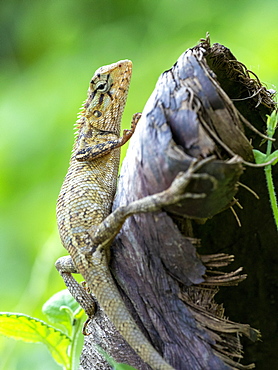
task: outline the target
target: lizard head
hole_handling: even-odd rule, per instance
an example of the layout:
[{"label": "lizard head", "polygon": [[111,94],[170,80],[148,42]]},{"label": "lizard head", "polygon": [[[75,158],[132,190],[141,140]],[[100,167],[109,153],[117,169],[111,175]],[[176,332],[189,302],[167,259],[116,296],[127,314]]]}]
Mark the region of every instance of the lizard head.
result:
[{"label": "lizard head", "polygon": [[84,108],[81,114],[80,126],[84,124],[94,128],[119,134],[120,130],[120,123],[122,114],[125,104],[129,88],[132,70],[132,62],[128,60],[123,60],[118,62],[105,66],[99,68],[95,73],[90,82],[87,99],[84,103]]}]

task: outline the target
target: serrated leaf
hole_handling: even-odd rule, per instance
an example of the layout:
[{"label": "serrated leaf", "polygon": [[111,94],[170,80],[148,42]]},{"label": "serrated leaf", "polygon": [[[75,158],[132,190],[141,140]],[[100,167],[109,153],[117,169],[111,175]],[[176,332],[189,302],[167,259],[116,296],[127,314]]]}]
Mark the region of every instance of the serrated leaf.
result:
[{"label": "serrated leaf", "polygon": [[43,313],[47,316],[48,320],[52,323],[62,325],[66,330],[69,335],[71,335],[72,326],[72,322],[75,314],[77,314],[81,309],[80,305],[76,302],[67,289],[65,289],[55,294],[47,301],[45,303],[42,308]]},{"label": "serrated leaf", "polygon": [[38,343],[42,343],[46,345],[52,356],[58,364],[60,364],[68,368],[69,364],[69,359],[67,353],[68,346],[71,344],[71,340],[68,336],[58,329],[55,328],[38,319],[19,313],[0,312],[0,334],[19,340],[22,340],[26,342]]}]

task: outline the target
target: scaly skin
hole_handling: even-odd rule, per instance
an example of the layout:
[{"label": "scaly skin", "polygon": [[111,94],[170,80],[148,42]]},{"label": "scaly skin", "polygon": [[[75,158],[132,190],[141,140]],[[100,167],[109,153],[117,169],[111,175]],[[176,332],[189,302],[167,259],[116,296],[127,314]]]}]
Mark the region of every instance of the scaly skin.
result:
[{"label": "scaly skin", "polygon": [[[157,370],[173,370],[150,344],[141,332],[127,310],[110,273],[109,266],[109,248],[112,238],[107,234],[107,242],[99,244],[94,237],[94,232],[111,211],[111,207],[115,191],[120,157],[120,147],[131,137],[139,116],[135,115],[131,130],[125,130],[122,138],[120,135],[121,116],[125,105],[132,71],[132,62],[125,60],[98,69],[91,80],[88,92],[88,97],[84,104],[83,109],[77,122],[78,131],[68,171],[63,184],[57,203],[57,218],[60,235],[63,245],[68,251],[75,267],[67,260],[68,265],[63,263],[63,258],[57,261],[56,266],[76,299],[82,295],[72,280],[68,280],[69,273],[77,271],[81,273],[88,287],[108,317],[128,343],[151,368]],[[94,309],[87,306],[91,303],[86,303],[85,311],[90,313]]]}]

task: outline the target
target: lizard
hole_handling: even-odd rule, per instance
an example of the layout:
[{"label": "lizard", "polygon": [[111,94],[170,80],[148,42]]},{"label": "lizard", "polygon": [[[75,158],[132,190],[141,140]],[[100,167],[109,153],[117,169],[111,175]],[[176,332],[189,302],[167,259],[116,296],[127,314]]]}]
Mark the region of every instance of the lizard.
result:
[{"label": "lizard", "polygon": [[[120,155],[120,147],[127,142],[134,132],[137,123],[140,118],[140,114],[134,114],[130,130],[125,130],[120,138],[121,118],[127,97],[132,71],[132,62],[128,60],[122,60],[116,63],[101,67],[96,71],[90,82],[87,96],[77,122],[77,134],[70,161],[70,165],[59,195],[57,203],[57,222],[61,240],[63,245],[69,252],[70,256],[60,258],[56,263],[56,267],[76,300],[82,302],[90,319],[94,312],[94,301],[88,293],[76,282],[70,273],[79,272],[85,280],[87,287],[107,316],[129,345],[135,350],[142,360],[155,370],[173,370],[149,342],[140,330],[127,309],[115,284],[109,269],[109,249],[112,241],[119,230],[124,220],[131,212],[124,212],[119,222],[111,212],[111,208],[116,186]],[[111,231],[106,220],[109,214],[112,218]],[[148,207],[158,209],[157,205]]]}]

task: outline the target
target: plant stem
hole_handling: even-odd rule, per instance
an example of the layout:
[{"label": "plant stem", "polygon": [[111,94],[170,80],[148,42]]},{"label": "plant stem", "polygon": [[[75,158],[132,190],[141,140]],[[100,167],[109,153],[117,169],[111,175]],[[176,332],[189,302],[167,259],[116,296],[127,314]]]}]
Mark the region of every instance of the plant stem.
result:
[{"label": "plant stem", "polygon": [[[270,202],[273,213],[276,226],[276,227],[278,231],[278,209],[276,196],[275,191],[272,174],[272,164],[265,166],[265,171],[267,186],[269,194]],[[277,123],[277,112],[275,112],[268,119],[267,135],[271,138],[273,137]],[[272,142],[270,139],[267,143],[267,147],[266,154],[268,157],[271,153],[272,147]]]},{"label": "plant stem", "polygon": [[65,369],[68,370],[72,370],[76,368],[76,350],[81,323],[81,319],[76,317],[75,316],[74,323],[72,326],[72,342],[69,348],[70,367],[69,369]]},{"label": "plant stem", "polygon": [[265,173],[268,191],[269,193],[270,202],[272,209],[277,230],[278,230],[278,209],[277,202],[276,198],[274,185],[272,175],[272,165],[270,164],[265,167]]}]

